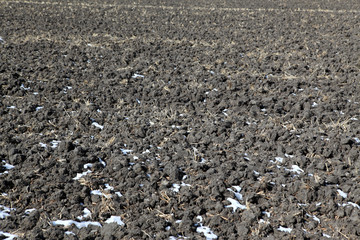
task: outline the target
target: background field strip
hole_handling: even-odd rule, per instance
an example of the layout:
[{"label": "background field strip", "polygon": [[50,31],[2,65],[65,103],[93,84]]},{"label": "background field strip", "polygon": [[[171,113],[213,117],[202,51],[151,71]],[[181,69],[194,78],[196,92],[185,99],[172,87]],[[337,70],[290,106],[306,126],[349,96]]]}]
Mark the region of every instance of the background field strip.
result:
[{"label": "background field strip", "polygon": [[290,10],[296,12],[309,12],[332,13],[360,13],[360,10],[347,10],[341,9],[337,10],[327,9],[303,9],[299,8],[295,9],[266,8],[237,8],[215,7],[199,7],[193,6],[195,7],[187,8],[181,7],[160,5],[160,6],[151,5],[127,4],[113,4],[91,3],[92,4],[86,3],[80,3],[60,2],[38,1],[40,2],[34,1],[26,1],[28,0],[20,1],[16,1],[0,0],[0,3],[10,4],[15,3],[31,4],[48,5],[57,5],[65,7],[67,6],[70,7],[74,6],[87,8],[88,7],[103,7],[126,8],[146,8],[150,9],[179,10],[186,10],[209,11],[253,11],[264,12],[268,11],[275,12],[284,12]]}]

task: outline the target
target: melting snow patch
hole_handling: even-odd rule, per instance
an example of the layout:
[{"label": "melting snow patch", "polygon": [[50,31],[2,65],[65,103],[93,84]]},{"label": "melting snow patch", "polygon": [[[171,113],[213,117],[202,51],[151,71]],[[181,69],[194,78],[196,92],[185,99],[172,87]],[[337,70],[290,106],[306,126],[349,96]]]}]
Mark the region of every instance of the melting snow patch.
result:
[{"label": "melting snow patch", "polygon": [[106,198],[111,198],[111,194],[105,194],[103,193],[99,190],[92,190],[90,193],[94,195],[104,196]]},{"label": "melting snow patch", "polygon": [[17,107],[13,106],[11,106],[6,108],[10,109],[15,109]]},{"label": "melting snow patch", "polygon": [[99,157],[99,161],[105,168],[106,166],[106,162],[104,161],[100,158]]},{"label": "melting snow patch", "polygon": [[10,213],[12,210],[16,210],[13,208],[6,207],[2,205],[0,205],[0,209],[3,209],[1,210],[0,211],[0,219],[4,219],[8,216],[10,216],[9,212]]},{"label": "melting snow patch", "polygon": [[51,142],[52,145],[51,148],[56,148],[61,141],[56,140],[54,140],[52,141]]},{"label": "melting snow patch", "polygon": [[35,110],[38,111],[44,108],[42,107],[44,106],[39,106],[38,108],[37,106]]},{"label": "melting snow patch", "polygon": [[337,204],[340,206],[344,206],[342,207],[349,206],[350,205],[359,209],[360,209],[360,206],[358,204],[351,202],[347,202],[349,203],[344,203],[341,205],[342,204]]},{"label": "melting snow patch", "polygon": [[307,214],[305,215],[314,219],[314,220],[320,223],[320,219],[314,215]]},{"label": "melting snow patch", "polygon": [[82,220],[88,218],[92,217],[91,216],[91,213],[89,209],[86,208],[82,211],[85,213],[81,216],[78,216],[77,219],[81,221]]},{"label": "melting snow patch", "polygon": [[144,75],[137,74],[135,73],[132,77],[132,78],[136,78],[141,77],[139,78],[144,78]]},{"label": "melting snow patch", "polygon": [[294,172],[298,174],[302,173],[303,172],[304,172],[300,167],[296,165],[292,165],[292,168],[290,169],[286,169],[285,167],[285,170],[292,172]]},{"label": "melting snow patch", "polygon": [[206,238],[206,240],[211,240],[219,238],[214,234],[209,227],[205,226],[202,225],[202,220],[203,220],[201,216],[199,216],[196,218],[200,221],[194,226],[197,226],[196,232],[199,233],[203,233]]},{"label": "melting snow patch", "polygon": [[243,210],[247,208],[246,206],[241,204],[236,200],[231,198],[227,198],[227,202],[228,200],[231,204],[227,206],[224,207],[228,208],[232,207],[233,209],[234,214],[238,208],[242,209]]},{"label": "melting snow patch", "polygon": [[[8,233],[1,231],[0,232],[1,239],[8,240],[13,240],[11,239],[17,238],[17,235]],[[3,238],[3,236],[5,237],[7,238]]]},{"label": "melting snow patch", "polygon": [[98,128],[103,129],[104,127],[104,126],[97,123],[98,122],[94,122],[91,124]]},{"label": "melting snow patch", "polygon": [[70,231],[66,231],[65,234],[68,235],[74,235],[76,234]]},{"label": "melting snow patch", "polygon": [[115,192],[116,195],[120,197],[124,196],[119,192]]},{"label": "melting snow patch", "polygon": [[269,219],[271,215],[270,212],[262,211],[262,214],[266,215]]},{"label": "melting snow patch", "polygon": [[313,102],[312,107],[315,107],[319,105],[315,102]]},{"label": "melting snow patch", "polygon": [[105,184],[105,188],[106,186],[105,190],[112,191],[110,190],[114,190],[114,187],[110,186],[109,184]]},{"label": "melting snow patch", "polygon": [[235,197],[239,200],[242,200],[242,194],[240,194],[241,188],[240,186],[231,186],[236,190],[234,191],[230,188],[226,189],[229,191],[233,193],[234,193]]},{"label": "melting snow patch", "polygon": [[27,215],[28,215],[32,212],[36,210],[37,209],[34,208],[30,209],[26,209],[24,213]]},{"label": "melting snow patch", "polygon": [[3,160],[1,161],[4,163],[3,167],[8,170],[12,169],[15,167],[12,165],[5,162],[7,161]]},{"label": "melting snow patch", "polygon": [[123,221],[122,221],[120,216],[111,216],[110,218],[105,221],[105,223],[116,223],[121,226],[124,225],[125,225]]},{"label": "melting snow patch", "polygon": [[64,227],[68,227],[72,225],[73,224],[78,228],[88,227],[90,225],[102,227],[102,225],[98,222],[89,221],[79,222],[72,220],[55,220],[57,221],[52,221],[52,225],[54,226],[59,225],[63,225]]},{"label": "melting snow patch", "polygon": [[89,170],[85,171],[87,172],[77,173],[76,177],[73,178],[73,180],[78,180],[90,173],[93,172]]},{"label": "melting snow patch", "polygon": [[290,228],[288,228],[280,226],[277,230],[284,232],[287,232],[289,233],[293,230]]},{"label": "melting snow patch", "polygon": [[283,163],[283,158],[281,157],[275,157],[275,161],[281,163]]},{"label": "melting snow patch", "polygon": [[47,148],[47,144],[41,142],[39,143],[41,147],[46,148]]},{"label": "melting snow patch", "polygon": [[347,193],[343,192],[342,190],[338,189],[337,192],[340,193],[338,194],[344,198],[347,198]]},{"label": "melting snow patch", "polygon": [[180,188],[180,185],[178,184],[173,184],[171,188],[170,189],[175,192],[179,192]]},{"label": "melting snow patch", "polygon": [[129,153],[130,153],[134,150],[124,149],[120,149],[123,154],[126,155]]},{"label": "melting snow patch", "polygon": [[322,235],[327,238],[331,238],[331,236],[324,233]]}]

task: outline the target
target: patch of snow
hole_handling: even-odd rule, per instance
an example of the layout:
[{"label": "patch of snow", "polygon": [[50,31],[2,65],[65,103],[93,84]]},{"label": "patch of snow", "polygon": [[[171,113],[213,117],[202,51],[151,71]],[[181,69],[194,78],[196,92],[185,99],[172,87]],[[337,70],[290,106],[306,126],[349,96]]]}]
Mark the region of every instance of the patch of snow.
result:
[{"label": "patch of snow", "polygon": [[284,163],[283,162],[284,159],[281,157],[275,157],[275,161],[280,163]]},{"label": "patch of snow", "polygon": [[51,148],[54,148],[52,149],[56,148],[61,141],[56,140],[54,140],[52,141],[51,142],[52,145]]},{"label": "patch of snow", "polygon": [[88,227],[90,225],[101,227],[103,226],[98,222],[90,221],[88,221],[80,222],[72,220],[56,220],[51,222],[53,226],[59,225],[63,225],[65,227],[69,227],[73,224],[78,228]]},{"label": "patch of snow", "polygon": [[87,172],[77,173],[76,177],[73,178],[73,180],[78,180],[90,173],[93,172],[89,170],[85,171]]},{"label": "patch of snow", "polygon": [[6,108],[10,109],[15,109],[17,107],[13,106],[11,106]]},{"label": "patch of snow", "polygon": [[139,78],[144,78],[144,75],[137,74],[135,73],[132,77],[132,78],[136,78],[141,77]]},{"label": "patch of snow", "polygon": [[262,211],[262,214],[266,215],[269,219],[271,215],[270,212]]},{"label": "patch of snow", "polygon": [[310,106],[315,107],[319,105],[315,102],[312,102],[314,103]]},{"label": "patch of snow", "polygon": [[133,152],[133,150],[125,149],[120,149],[123,154],[126,155],[129,153]]},{"label": "patch of snow", "polygon": [[291,233],[292,229],[290,228],[288,228],[280,226],[277,230],[284,232],[286,232]]},{"label": "patch of snow", "polygon": [[303,172],[304,172],[300,167],[296,165],[292,165],[292,168],[290,169],[286,169],[285,167],[285,170],[292,172],[294,172],[298,174],[302,173]]},{"label": "patch of snow", "polygon": [[211,240],[219,238],[215,235],[209,227],[205,226],[202,226],[201,223],[199,227],[197,227],[196,232],[199,233],[203,233],[206,239],[207,240]]},{"label": "patch of snow", "polygon": [[241,193],[240,195],[241,187],[239,186],[231,186],[236,190],[234,191],[230,188],[226,189],[229,191],[233,193],[234,193],[235,197],[239,200],[242,200],[243,198]]},{"label": "patch of snow", "polygon": [[91,124],[98,128],[103,129],[104,127],[104,126],[97,123],[98,122],[94,122]]},{"label": "patch of snow", "polygon": [[70,231],[66,231],[65,234],[68,235],[74,235],[75,237],[76,234]]},{"label": "patch of snow", "polygon": [[30,90],[30,87],[27,87],[27,88],[23,85],[25,84],[21,84],[20,89],[26,90]]},{"label": "patch of snow", "polygon": [[34,95],[38,95],[40,93],[36,92],[33,92]]},{"label": "patch of snow", "polygon": [[351,117],[353,118],[350,118],[350,120],[357,121],[359,119],[355,117]]},{"label": "patch of snow", "polygon": [[119,192],[115,192],[116,195],[120,197],[124,196]]},{"label": "patch of snow", "polygon": [[331,238],[331,236],[324,233],[322,233],[323,236],[327,238]]},{"label": "patch of snow", "polygon": [[28,215],[32,212],[37,210],[34,208],[30,209],[27,209],[23,212],[27,215]]},{"label": "patch of snow", "polygon": [[15,208],[11,208],[3,206],[4,205],[0,205],[0,209],[3,209],[1,210],[0,211],[0,219],[4,219],[9,216],[10,216],[10,212],[13,210],[17,210]]},{"label": "patch of snow", "polygon": [[[6,240],[12,240],[18,237],[17,235],[5,232],[4,232],[0,230],[0,233],[1,239]],[[5,237],[7,238],[3,238],[3,236]]]},{"label": "patch of snow", "polygon": [[8,170],[13,169],[15,166],[12,165],[5,162],[7,161],[3,160],[1,161],[4,163],[3,167]]},{"label": "patch of snow", "polygon": [[164,228],[166,229],[164,230],[168,231],[172,228],[169,226],[168,226]]},{"label": "patch of snow", "polygon": [[345,200],[345,197],[346,199],[348,194],[339,189],[337,191],[341,197],[342,196]]},{"label": "patch of snow", "polygon": [[84,208],[83,212],[84,214],[80,216],[77,217],[77,219],[81,221],[82,220],[88,218],[92,217],[91,216],[91,213],[89,209],[85,208]]},{"label": "patch of snow", "polygon": [[351,202],[347,202],[349,203],[337,204],[340,206],[344,206],[342,207],[348,206],[352,206],[357,208],[360,209],[360,206],[358,204]]},{"label": "patch of snow", "polygon": [[241,204],[236,200],[232,198],[227,198],[227,202],[228,200],[231,204],[227,206],[224,207],[229,208],[231,208],[229,207],[233,208],[233,213],[235,213],[238,208],[242,209],[243,210],[247,208],[246,206]]},{"label": "patch of snow", "polygon": [[44,108],[43,106],[39,106],[38,108],[37,106],[35,110],[38,111]]},{"label": "patch of snow", "polygon": [[109,184],[105,184],[105,188],[106,186],[105,190],[112,191],[110,190],[114,190],[114,187],[110,186]]},{"label": "patch of snow", "polygon": [[290,155],[285,153],[285,157],[289,158],[293,158],[294,156],[295,155]]},{"label": "patch of snow", "polygon": [[105,223],[116,223],[121,226],[126,224],[122,221],[120,216],[111,216],[110,218],[105,221]]},{"label": "patch of snow", "polygon": [[104,197],[109,199],[110,197],[111,199],[111,194],[105,194],[100,191],[102,190],[92,190],[90,193],[94,195],[104,196]]},{"label": "patch of snow", "polygon": [[305,215],[314,219],[314,220],[320,223],[320,219],[314,215],[307,214]]},{"label": "patch of snow", "polygon": [[99,161],[105,168],[106,166],[106,162],[100,158],[99,157]]},{"label": "patch of snow", "polygon": [[47,148],[47,144],[41,142],[39,143],[41,147],[46,148]]},{"label": "patch of snow", "polygon": [[178,184],[172,184],[172,187],[170,189],[175,192],[179,192],[180,188],[180,185]]}]

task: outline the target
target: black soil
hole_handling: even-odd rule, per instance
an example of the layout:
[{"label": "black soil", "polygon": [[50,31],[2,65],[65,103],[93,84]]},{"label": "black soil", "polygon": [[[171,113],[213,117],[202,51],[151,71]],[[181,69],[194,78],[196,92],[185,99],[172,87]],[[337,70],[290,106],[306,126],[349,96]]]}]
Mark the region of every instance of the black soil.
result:
[{"label": "black soil", "polygon": [[294,1],[184,1],[72,1],[0,0],[0,239],[37,239],[186,239],[360,239],[360,158],[360,75],[360,1]]}]

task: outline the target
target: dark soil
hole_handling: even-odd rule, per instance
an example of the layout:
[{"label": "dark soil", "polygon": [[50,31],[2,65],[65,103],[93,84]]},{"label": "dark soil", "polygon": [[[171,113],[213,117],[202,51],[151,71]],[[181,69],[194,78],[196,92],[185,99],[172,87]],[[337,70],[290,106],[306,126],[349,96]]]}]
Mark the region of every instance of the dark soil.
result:
[{"label": "dark soil", "polygon": [[0,0],[0,220],[0,239],[46,239],[345,239],[360,239],[360,158],[360,73],[360,4],[358,0],[346,1],[333,0],[311,1],[219,1],[93,1],[71,0],[66,1]]}]

